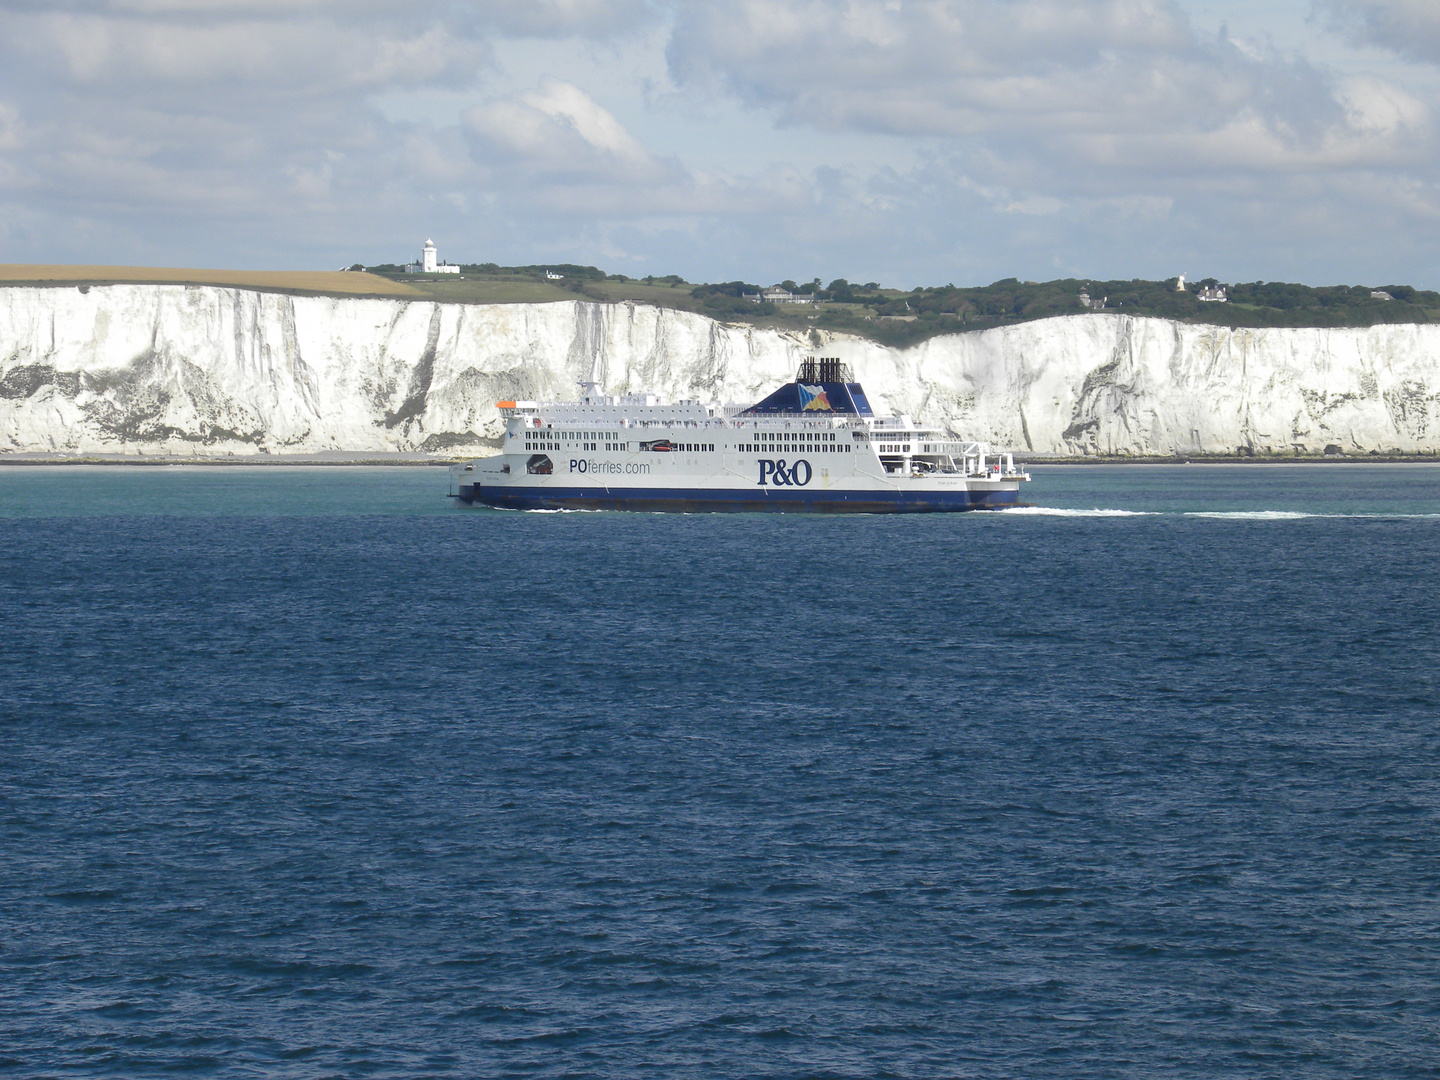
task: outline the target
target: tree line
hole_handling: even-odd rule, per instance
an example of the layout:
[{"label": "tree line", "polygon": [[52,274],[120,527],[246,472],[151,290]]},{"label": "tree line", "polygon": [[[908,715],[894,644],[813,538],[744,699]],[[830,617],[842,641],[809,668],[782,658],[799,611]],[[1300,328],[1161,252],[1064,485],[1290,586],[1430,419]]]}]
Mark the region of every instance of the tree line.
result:
[{"label": "tree line", "polygon": [[[1314,287],[1295,283],[1265,281],[1224,283],[1210,277],[1178,287],[1176,277],[1161,281],[1064,278],[1042,282],[1005,278],[983,286],[936,285],[904,290],[886,288],[873,281],[860,285],[844,279],[778,282],[778,286],[815,302],[802,308],[750,300],[767,286],[741,280],[693,285],[678,275],[632,277],[578,264],[515,266],[463,264],[462,273],[543,279],[546,271],[564,274],[563,287],[598,300],[607,298],[587,288],[603,281],[665,287],[676,294],[673,303],[662,294],[654,302],[700,311],[721,320],[763,321],[803,319],[813,325],[855,333],[889,343],[904,344],[944,333],[986,329],[1056,316],[1124,314],[1235,327],[1360,327],[1385,323],[1426,323],[1440,320],[1440,293],[1404,285]],[[1199,295],[1203,288],[1224,288],[1226,302],[1206,302]],[[368,269],[388,276],[403,273],[401,266],[383,265]]]}]

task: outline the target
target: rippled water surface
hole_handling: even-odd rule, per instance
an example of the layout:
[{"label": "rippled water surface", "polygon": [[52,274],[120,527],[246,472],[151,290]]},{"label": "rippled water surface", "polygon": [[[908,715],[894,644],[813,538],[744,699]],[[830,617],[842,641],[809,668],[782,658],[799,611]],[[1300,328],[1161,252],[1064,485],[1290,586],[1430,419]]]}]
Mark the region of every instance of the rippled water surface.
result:
[{"label": "rippled water surface", "polygon": [[0,468],[0,1072],[40,1076],[209,1076],[1432,1077],[1440,1073],[1440,744],[1436,605],[1440,467],[1333,466],[1038,468],[1020,512],[906,517],[782,517],[508,513],[451,506],[443,472],[429,469]]}]

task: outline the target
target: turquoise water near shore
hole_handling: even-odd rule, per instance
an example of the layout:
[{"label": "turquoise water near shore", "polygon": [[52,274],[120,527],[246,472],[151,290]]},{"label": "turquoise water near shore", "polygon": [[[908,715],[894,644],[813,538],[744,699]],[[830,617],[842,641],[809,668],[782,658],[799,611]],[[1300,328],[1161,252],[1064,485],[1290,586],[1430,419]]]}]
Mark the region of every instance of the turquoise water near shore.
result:
[{"label": "turquoise water near shore", "polygon": [[0,841],[0,1068],[19,1075],[384,1076],[1433,1076],[1440,1056],[1440,683],[1436,622],[1440,473],[1432,466],[1039,467],[1019,512],[905,517],[775,517],[509,513],[454,506],[438,468],[0,468]]}]

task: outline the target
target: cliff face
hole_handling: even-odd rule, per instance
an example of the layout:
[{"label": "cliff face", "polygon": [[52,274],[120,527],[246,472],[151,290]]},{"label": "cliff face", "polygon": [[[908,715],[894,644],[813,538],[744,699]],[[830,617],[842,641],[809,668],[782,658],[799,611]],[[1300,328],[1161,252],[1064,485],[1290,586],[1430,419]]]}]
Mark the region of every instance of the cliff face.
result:
[{"label": "cliff face", "polygon": [[875,404],[1001,447],[1047,454],[1320,451],[1331,442],[1349,450],[1440,450],[1440,327],[1386,326],[1360,330],[1230,330],[1094,313],[935,339],[902,351],[843,336],[788,334],[715,322],[702,316],[633,304],[451,305],[417,301],[294,297],[215,287],[115,285],[81,288],[0,288],[0,449],[35,452],[187,452],[456,451],[493,445],[502,430],[494,402],[509,398],[572,398],[581,379],[594,379],[611,392],[651,390],[667,398],[752,402],[790,378],[805,354],[836,356],[849,362]]}]

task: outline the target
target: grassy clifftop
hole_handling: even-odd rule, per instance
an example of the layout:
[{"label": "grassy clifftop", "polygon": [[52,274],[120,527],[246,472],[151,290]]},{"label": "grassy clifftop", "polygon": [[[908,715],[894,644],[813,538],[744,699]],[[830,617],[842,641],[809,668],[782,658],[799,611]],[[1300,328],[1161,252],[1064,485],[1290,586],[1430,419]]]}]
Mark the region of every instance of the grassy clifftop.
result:
[{"label": "grassy clifftop", "polygon": [[[753,302],[763,287],[740,281],[696,285],[676,276],[635,278],[578,265],[500,267],[495,264],[463,265],[461,274],[411,275],[395,264],[328,272],[239,271],[100,266],[0,266],[0,284],[85,285],[119,282],[233,286],[298,294],[377,296],[478,304],[539,303],[581,299],[609,303],[630,301],[703,314],[724,321],[791,330],[825,329],[854,334],[892,345],[908,345],[942,334],[995,328],[1054,316],[1128,314],[1231,327],[1362,327],[1379,324],[1440,322],[1440,293],[1400,285],[1315,287],[1279,282],[1223,283],[1208,279],[1177,289],[1177,281],[1109,281],[1070,279],[1036,282],[1005,279],[984,286],[958,287],[952,284],[903,290],[836,279],[827,284],[784,282],[781,286],[806,303]],[[1224,289],[1225,302],[1202,301],[1201,289]]]},{"label": "grassy clifftop", "polygon": [[86,265],[2,264],[0,268],[0,285],[41,285],[168,284],[211,285],[303,294],[420,297],[424,295],[403,282],[381,275],[341,271],[253,271]]},{"label": "grassy clifftop", "polygon": [[[827,328],[902,346],[944,333],[987,329],[1061,315],[1128,314],[1231,327],[1337,327],[1440,322],[1440,293],[1400,285],[1315,287],[1281,282],[1221,283],[1209,278],[1177,290],[1177,281],[1059,279],[1046,282],[1023,282],[1012,278],[977,287],[937,286],[898,291],[873,282],[858,286],[839,278],[829,284],[784,282],[783,286],[807,304],[757,303],[745,297],[760,294],[762,286],[741,281],[694,285],[676,276],[636,279],[585,266],[509,267],[487,264],[464,266],[462,275],[402,275],[399,267],[371,267],[371,274],[391,276],[438,300],[478,303],[541,302],[581,298],[604,302],[633,301],[701,313],[722,320],[791,329]],[[1201,300],[1200,290],[1224,289],[1224,302]]]}]

